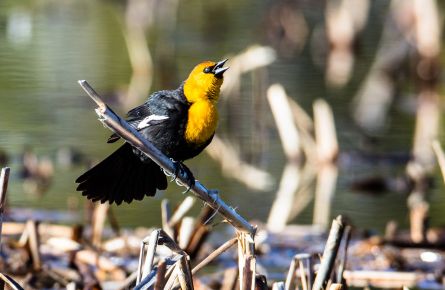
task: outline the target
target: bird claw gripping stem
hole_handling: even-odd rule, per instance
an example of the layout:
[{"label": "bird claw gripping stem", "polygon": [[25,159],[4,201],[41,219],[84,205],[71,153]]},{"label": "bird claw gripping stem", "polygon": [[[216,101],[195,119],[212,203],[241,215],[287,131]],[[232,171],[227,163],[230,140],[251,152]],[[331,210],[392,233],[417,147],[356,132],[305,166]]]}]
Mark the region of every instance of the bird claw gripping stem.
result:
[{"label": "bird claw gripping stem", "polygon": [[[168,176],[171,176],[172,178],[170,182],[174,181],[180,186],[185,186],[188,188],[182,193],[186,194],[185,193],[189,192],[192,187],[193,187],[195,183],[195,179],[193,174],[188,167],[181,162],[171,159],[173,163],[174,167],[174,171],[173,172],[169,172],[165,170],[164,169],[164,174]],[[183,175],[187,181],[184,185],[180,180],[176,180],[178,175]]]}]

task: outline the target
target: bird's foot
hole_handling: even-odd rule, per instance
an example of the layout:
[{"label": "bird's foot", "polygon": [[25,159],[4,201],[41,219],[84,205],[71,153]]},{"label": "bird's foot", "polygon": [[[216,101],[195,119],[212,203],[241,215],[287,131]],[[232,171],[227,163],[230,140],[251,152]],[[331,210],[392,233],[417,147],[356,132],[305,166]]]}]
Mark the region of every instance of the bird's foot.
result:
[{"label": "bird's foot", "polygon": [[[174,165],[174,172],[169,175],[172,176],[171,182],[172,181],[176,181],[177,184],[181,186],[185,186],[188,188],[182,193],[187,193],[193,187],[195,183],[195,179],[193,174],[189,168],[181,162],[172,160],[172,161]],[[182,181],[176,179],[178,175],[183,176],[186,181],[185,185]]]}]

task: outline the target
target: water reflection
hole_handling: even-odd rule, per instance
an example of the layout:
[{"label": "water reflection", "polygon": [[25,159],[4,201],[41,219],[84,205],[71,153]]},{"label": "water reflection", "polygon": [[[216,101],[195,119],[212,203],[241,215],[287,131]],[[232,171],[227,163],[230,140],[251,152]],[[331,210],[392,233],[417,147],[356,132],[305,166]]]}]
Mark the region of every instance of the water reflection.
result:
[{"label": "water reflection", "polygon": [[[59,158],[60,148],[72,148],[82,156],[82,163],[71,166],[55,163],[52,185],[42,198],[25,193],[19,180],[13,178],[10,187],[10,204],[14,206],[82,210],[85,200],[75,192],[74,178],[94,159],[100,159],[114,150],[114,146],[104,144],[109,132],[97,123],[91,102],[82,92],[76,83],[77,79],[86,79],[107,98],[107,102],[123,114],[128,107],[142,101],[150,91],[176,87],[194,64],[204,59],[220,59],[226,55],[234,55],[231,74],[239,76],[226,81],[226,94],[219,105],[221,112],[218,136],[233,148],[234,153],[242,162],[264,173],[265,191],[257,191],[222,173],[220,163],[202,155],[188,163],[203,184],[221,191],[225,200],[247,217],[266,220],[280,183],[276,182],[271,189],[269,175],[277,180],[292,171],[296,204],[289,207],[291,221],[311,224],[315,215],[318,224],[340,213],[349,215],[357,225],[383,229],[387,220],[394,219],[403,225],[407,224],[406,196],[394,193],[378,196],[358,195],[348,187],[352,181],[374,174],[393,176],[404,174],[404,164],[376,162],[376,158],[360,158],[369,153],[376,155],[396,152],[406,156],[410,151],[414,125],[410,95],[417,91],[410,84],[408,63],[413,60],[392,57],[392,50],[405,55],[410,44],[404,35],[385,20],[389,6],[387,1],[363,1],[363,19],[343,43],[331,44],[337,39],[335,26],[350,21],[350,16],[336,10],[343,7],[326,7],[322,1],[299,2],[279,1],[268,3],[247,0],[229,4],[203,1],[145,1],[135,0],[119,3],[100,1],[56,1],[23,2],[1,1],[0,9],[0,147],[10,155],[11,165],[17,179],[20,166],[19,155],[29,145],[39,158],[46,156],[53,161]],[[325,98],[332,107],[341,151],[337,180],[337,169],[331,172],[329,180],[331,190],[312,190],[316,184],[313,178],[299,177],[296,168],[282,170],[288,161],[279,141],[275,123],[266,100],[267,89],[271,83],[281,83],[291,98],[309,113],[315,98]],[[170,190],[153,199],[116,208],[118,219],[123,225],[139,225],[143,215],[145,225],[160,224],[160,197],[168,197],[176,201],[183,198],[173,185]],[[445,221],[440,213],[445,206],[441,183],[430,195],[434,201],[429,210],[433,223],[438,224]],[[304,155],[308,156],[315,143],[300,132]],[[252,48],[259,52],[250,59],[245,58],[254,43],[263,44]],[[320,212],[327,216],[323,217],[313,207],[319,203],[327,207]],[[325,8],[336,12],[325,23]],[[427,72],[430,66],[419,64],[418,71]],[[349,57],[335,60],[335,56],[347,52]],[[324,176],[321,169],[318,183]]]}]

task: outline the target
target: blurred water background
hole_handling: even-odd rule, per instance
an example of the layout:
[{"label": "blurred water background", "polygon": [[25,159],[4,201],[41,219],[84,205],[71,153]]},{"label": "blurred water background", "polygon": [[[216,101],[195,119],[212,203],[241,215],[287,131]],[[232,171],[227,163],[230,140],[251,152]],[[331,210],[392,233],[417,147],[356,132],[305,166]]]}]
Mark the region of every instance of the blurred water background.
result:
[{"label": "blurred water background", "polygon": [[[381,125],[367,131],[357,124],[353,102],[373,65],[390,11],[391,1],[369,1],[363,28],[353,44],[354,60],[350,77],[336,86],[327,81],[326,63],[331,44],[326,39],[325,1],[198,1],[101,1],[69,0],[9,1],[0,1],[0,148],[10,156],[9,166],[13,169],[7,198],[11,207],[66,211],[82,215],[86,201],[75,189],[74,179],[87,168],[87,161],[101,160],[117,147],[105,143],[110,132],[97,121],[93,104],[77,84],[77,80],[86,79],[122,116],[131,106],[144,101],[149,92],[176,87],[186,77],[193,66],[203,60],[218,60],[241,53],[253,45],[267,46],[275,51],[275,60],[268,66],[242,76],[240,86],[229,98],[220,100],[221,120],[217,134],[230,142],[238,149],[243,160],[269,173],[275,182],[265,190],[253,190],[236,180],[223,174],[220,164],[205,153],[187,163],[197,177],[205,186],[218,189],[226,202],[235,207],[245,218],[266,221],[275,196],[286,160],[266,97],[267,88],[274,83],[281,83],[288,94],[311,114],[314,99],[324,98],[333,108],[340,148],[338,180],[329,213],[331,217],[341,214],[348,215],[356,226],[383,231],[387,220],[396,220],[403,228],[408,226],[407,192],[389,190],[367,193],[352,189],[351,184],[358,179],[368,177],[399,177],[404,175],[406,162],[411,152],[415,122],[416,83],[407,76],[394,92]],[[160,203],[163,196],[175,201],[183,200],[182,189],[171,183],[167,192],[158,194],[157,198],[118,207],[113,206],[118,220],[124,226],[160,226]],[[22,153],[31,149],[41,161],[46,158],[53,162],[54,174],[49,188],[40,194],[33,193],[20,177]],[[429,193],[431,225],[445,224],[445,193],[439,170],[434,170],[434,188]],[[145,55],[131,59],[129,51],[137,45],[138,33],[142,33],[150,52],[148,75],[138,74],[138,62],[144,68]],[[305,224],[313,223],[313,181],[309,186],[312,192],[305,207],[291,222]],[[58,161],[67,149],[80,153],[81,161],[70,167]],[[127,98],[130,83],[143,83]]]}]

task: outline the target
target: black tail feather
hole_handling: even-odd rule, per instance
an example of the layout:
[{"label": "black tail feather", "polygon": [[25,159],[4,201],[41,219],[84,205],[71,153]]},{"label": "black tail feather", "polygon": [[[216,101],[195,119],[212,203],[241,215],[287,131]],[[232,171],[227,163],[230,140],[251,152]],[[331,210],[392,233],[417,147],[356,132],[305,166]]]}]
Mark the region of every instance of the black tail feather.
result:
[{"label": "black tail feather", "polygon": [[115,203],[119,205],[124,201],[130,203],[133,199],[140,200],[145,196],[154,196],[157,189],[163,190],[167,188],[167,180],[165,176],[158,165],[151,161],[147,162],[142,162],[134,153],[130,144],[126,143],[101,162],[77,178],[76,183],[79,183],[77,190],[82,192],[82,194],[93,201],[97,201]]}]

